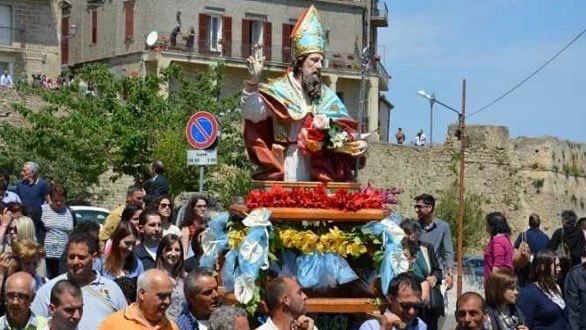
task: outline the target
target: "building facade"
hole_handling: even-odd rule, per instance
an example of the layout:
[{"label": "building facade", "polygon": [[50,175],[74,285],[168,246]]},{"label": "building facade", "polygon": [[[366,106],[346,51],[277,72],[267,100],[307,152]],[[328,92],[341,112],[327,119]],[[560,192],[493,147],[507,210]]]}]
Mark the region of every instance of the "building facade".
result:
[{"label": "building facade", "polygon": [[31,79],[32,75],[41,74],[56,77],[60,72],[60,44],[59,33],[61,12],[58,1],[54,0],[0,0],[0,72],[7,71],[15,81],[22,78]]},{"label": "building facade", "polygon": [[[388,11],[381,15],[379,0],[209,0],[205,1],[181,0],[131,0],[121,1],[99,0],[69,0],[63,10],[62,31],[69,31],[73,25],[76,29],[76,35],[68,40],[68,47],[62,47],[63,64],[74,65],[97,61],[106,62],[114,73],[134,75],[141,75],[158,72],[172,63],[180,65],[187,74],[201,72],[220,60],[225,64],[226,76],[224,87],[226,94],[240,91],[247,76],[246,60],[255,46],[261,46],[266,60],[265,69],[267,78],[280,76],[292,61],[290,34],[297,19],[303,10],[313,3],[323,17],[327,32],[326,57],[322,73],[327,84],[336,91],[348,107],[352,116],[357,119],[359,109],[361,50],[368,44],[376,48],[376,29],[387,25]],[[381,63],[375,63],[366,75],[366,100],[363,118],[365,126],[370,131],[387,129],[388,123],[380,123],[379,109],[392,109],[380,97],[380,92],[387,90],[390,78]],[[151,46],[146,45],[147,36],[154,30],[157,34],[156,44]],[[390,112],[382,116],[388,120]]]}]

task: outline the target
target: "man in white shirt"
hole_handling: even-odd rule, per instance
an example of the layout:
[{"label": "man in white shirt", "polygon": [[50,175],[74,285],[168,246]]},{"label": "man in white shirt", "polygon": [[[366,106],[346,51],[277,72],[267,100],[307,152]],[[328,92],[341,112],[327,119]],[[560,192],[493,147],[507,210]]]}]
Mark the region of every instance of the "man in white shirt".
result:
[{"label": "man in white shirt", "polygon": [[257,328],[257,330],[288,330],[292,328],[306,330],[317,330],[314,324],[314,320],[306,316],[306,303],[307,297],[295,278],[291,277],[282,276],[269,281],[266,292],[265,302],[270,311],[270,316],[265,324]]},{"label": "man in white shirt", "polygon": [[0,76],[0,86],[7,87],[13,87],[13,82],[11,78],[11,77],[7,71],[3,71],[5,72]]}]

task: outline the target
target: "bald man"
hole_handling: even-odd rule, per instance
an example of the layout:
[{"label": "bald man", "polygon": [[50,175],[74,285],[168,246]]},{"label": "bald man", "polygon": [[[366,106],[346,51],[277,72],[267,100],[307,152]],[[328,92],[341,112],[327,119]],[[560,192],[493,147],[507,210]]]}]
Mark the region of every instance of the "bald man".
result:
[{"label": "bald man", "polygon": [[23,329],[28,330],[45,328],[47,323],[47,319],[36,315],[31,311],[30,306],[34,298],[34,292],[35,282],[31,275],[25,272],[17,272],[8,277],[5,283],[5,289],[6,315],[0,318],[0,329]]},{"label": "bald man", "polygon": [[170,277],[163,271],[156,269],[151,269],[139,275],[137,283],[137,302],[132,304],[127,308],[112,315],[102,322],[99,329],[103,330],[112,329],[141,329],[178,330],[177,324],[167,318],[165,313],[171,302],[171,297],[173,289],[173,283]]}]

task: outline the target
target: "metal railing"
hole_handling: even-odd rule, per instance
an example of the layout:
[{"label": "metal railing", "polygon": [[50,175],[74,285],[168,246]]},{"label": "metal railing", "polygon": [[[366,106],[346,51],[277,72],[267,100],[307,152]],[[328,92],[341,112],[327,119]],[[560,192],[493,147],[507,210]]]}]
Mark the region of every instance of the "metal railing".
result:
[{"label": "metal railing", "polygon": [[0,26],[0,47],[19,48],[24,47],[25,43],[25,36],[24,29],[8,26]]},{"label": "metal railing", "polygon": [[384,1],[377,0],[376,3],[375,7],[373,7],[373,9],[372,16],[385,17],[385,18],[388,17],[388,8],[386,2]]},{"label": "metal railing", "polygon": [[[243,60],[250,56],[252,51],[256,45],[249,42],[244,43],[238,39],[228,42],[221,40],[211,44],[208,40],[197,40],[197,35],[181,35],[172,41],[168,34],[160,34],[157,42],[150,50],[164,52],[168,54],[176,53],[183,55],[214,57],[236,60]],[[360,71],[360,59],[354,54],[347,52],[332,50],[326,48],[326,56],[324,62],[324,68],[354,71]],[[261,46],[267,62],[286,65],[292,63],[291,47],[288,45],[275,44],[270,46]]]}]

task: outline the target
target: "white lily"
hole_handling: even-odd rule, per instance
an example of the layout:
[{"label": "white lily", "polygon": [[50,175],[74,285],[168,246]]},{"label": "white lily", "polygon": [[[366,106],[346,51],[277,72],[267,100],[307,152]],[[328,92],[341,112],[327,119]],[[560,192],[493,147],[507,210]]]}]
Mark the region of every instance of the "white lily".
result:
[{"label": "white lily", "polygon": [[245,273],[239,276],[235,279],[234,288],[234,294],[237,301],[243,304],[247,304],[254,296],[255,285],[255,281],[250,275]]},{"label": "white lily", "polygon": [[249,215],[241,222],[248,227],[253,227],[260,226],[267,227],[271,225],[269,220],[271,216],[271,211],[267,208],[259,208],[254,210],[249,213]]},{"label": "white lily", "polygon": [[240,254],[244,257],[244,259],[253,264],[257,262],[264,254],[264,249],[258,242],[245,239],[240,246],[239,250]]}]

